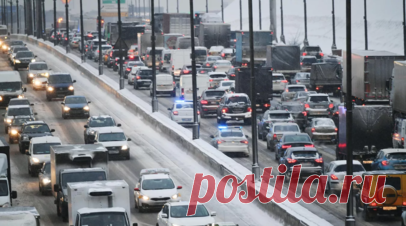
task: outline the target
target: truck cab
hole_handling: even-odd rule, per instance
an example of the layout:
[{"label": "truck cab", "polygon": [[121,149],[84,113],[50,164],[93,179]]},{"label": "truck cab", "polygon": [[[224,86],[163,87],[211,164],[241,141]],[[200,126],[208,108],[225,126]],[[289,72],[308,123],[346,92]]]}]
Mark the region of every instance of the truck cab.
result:
[{"label": "truck cab", "polygon": [[396,120],[395,118],[394,132],[392,138],[393,147],[396,148],[404,148],[404,142],[406,135],[406,119],[398,118]]}]

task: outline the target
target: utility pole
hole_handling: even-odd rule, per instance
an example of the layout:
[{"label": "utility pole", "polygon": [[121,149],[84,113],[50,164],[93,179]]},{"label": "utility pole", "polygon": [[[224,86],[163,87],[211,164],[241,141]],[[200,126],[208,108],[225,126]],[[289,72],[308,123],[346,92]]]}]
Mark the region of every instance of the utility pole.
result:
[{"label": "utility pole", "polygon": [[24,34],[27,34],[27,23],[26,8],[26,0],[23,0],[23,4],[24,18]]},{"label": "utility pole", "polygon": [[[346,67],[346,81],[347,85],[346,104],[346,130],[347,152],[347,157],[346,161],[347,165],[347,175],[352,176],[353,174],[353,142],[352,135],[353,117],[352,119],[353,114],[352,91],[352,46],[351,42],[352,38],[351,23],[351,0],[346,0],[346,56],[347,60]],[[349,198],[346,207],[346,215],[345,226],[355,226],[355,219],[353,215],[353,198]],[[350,188],[349,197],[353,197],[353,189],[351,184]]]},{"label": "utility pole", "polygon": [[143,6],[144,10],[144,20],[146,17],[146,4],[145,0],[143,0],[143,4],[144,8]]},{"label": "utility pole", "polygon": [[161,9],[160,0],[158,0],[158,12],[161,13]]},{"label": "utility pole", "polygon": [[261,13],[262,15],[261,4],[261,0],[259,0],[258,4],[259,2],[259,29],[262,30],[262,17]]},{"label": "utility pole", "polygon": [[82,0],[80,0],[80,24],[81,40],[81,44],[82,48],[81,55],[82,63],[86,62],[85,56],[84,43],[84,31],[83,14],[83,7]]},{"label": "utility pole", "polygon": [[403,1],[403,31],[404,39],[403,37],[404,49],[404,55],[406,61],[406,1],[404,0]]},{"label": "utility pole", "polygon": [[223,24],[224,22],[224,7],[223,0],[221,0],[221,5],[222,19]]},{"label": "utility pole", "polygon": [[239,1],[240,15],[240,30],[242,30],[242,0]]},{"label": "utility pole", "polygon": [[32,11],[33,17],[32,24],[33,22],[33,36],[35,36],[37,26],[36,25],[36,11],[35,13],[36,9],[36,2],[35,0],[31,1],[33,2],[33,7]]},{"label": "utility pole", "polygon": [[254,46],[253,23],[253,7],[252,0],[248,0],[249,7],[248,5],[249,15],[249,28],[250,44],[249,42],[250,48],[250,73],[251,103],[251,110],[252,108],[251,116],[252,138],[252,147],[253,157],[252,172],[255,176],[255,180],[259,180],[260,176],[260,169],[258,163],[257,133],[256,122],[256,96],[257,94],[255,88],[255,76],[254,69],[255,71],[254,56]]},{"label": "utility pole", "polygon": [[36,6],[37,13],[36,11],[37,17],[37,30],[36,28],[37,35],[36,33],[37,39],[40,39],[42,35],[41,36],[42,32],[42,15],[41,4],[41,0],[35,0],[36,2],[36,4],[37,8]]},{"label": "utility pole", "polygon": [[42,16],[43,24],[43,28],[42,37],[44,41],[45,39],[44,35],[45,37],[46,25],[46,21],[45,10],[45,6],[44,1],[46,0],[42,0],[42,12],[43,18]]},{"label": "utility pole", "polygon": [[[102,42],[101,24],[101,0],[98,0],[98,14],[97,18],[98,28],[98,39],[99,59],[98,58],[99,68],[98,66],[99,75],[102,75],[103,73],[103,66],[101,61],[102,59],[102,45],[101,40]],[[119,14],[119,19],[120,17],[120,8],[118,12]],[[120,0],[116,2],[118,2],[118,4],[120,4]],[[120,37],[120,32],[119,35]],[[121,47],[120,48],[121,50]],[[120,75],[121,77],[121,74]]]},{"label": "utility pole", "polygon": [[[119,37],[118,39],[120,40],[119,47],[119,57],[120,73],[120,78],[119,82],[120,90],[124,89],[124,77],[123,72],[124,74],[123,65],[123,51],[122,53],[123,46],[120,45],[124,42],[120,39],[122,39],[122,29],[121,12],[121,8],[120,1],[116,1],[118,2],[118,27]],[[101,45],[101,40],[100,43]],[[101,66],[102,68],[102,65]]]},{"label": "utility pole", "polygon": [[54,46],[58,45],[57,44],[58,37],[57,36],[57,24],[56,11],[57,7],[56,9],[56,0],[53,0],[54,6],[53,4],[54,10],[53,12],[54,16]]},{"label": "utility pole", "polygon": [[[158,112],[158,104],[156,88],[156,59],[155,55],[156,51],[156,46],[155,27],[155,18],[156,17],[152,16],[151,24],[152,28],[151,35],[151,52],[150,56],[152,60],[152,72],[153,80],[152,78],[153,84],[152,90],[153,92],[151,106],[152,104],[152,112]],[[150,14],[154,15],[154,0],[151,1]]]},{"label": "utility pole", "polygon": [[337,49],[336,44],[335,26],[335,2],[336,1],[332,0],[332,22],[333,38],[333,43],[331,49],[332,47],[332,51],[333,50]]},{"label": "utility pole", "polygon": [[[190,0],[190,22],[191,42],[191,53],[192,73],[192,80],[193,100],[193,126],[192,130],[193,134],[193,139],[199,139],[199,130],[197,102],[197,87],[196,68],[196,63],[195,56],[196,58],[195,51],[195,41],[193,37],[195,37],[194,25],[193,20],[194,22],[194,11],[193,0]],[[222,0],[222,4],[223,6],[223,2]]]},{"label": "utility pole", "polygon": [[208,0],[206,0],[206,13],[208,13]]},{"label": "utility pole", "polygon": [[69,53],[69,5],[68,0],[65,0],[66,17],[66,37],[67,41],[66,48],[66,53]]},{"label": "utility pole", "polygon": [[141,0],[138,0],[138,15],[141,19]]},{"label": "utility pole", "polygon": [[10,28],[11,27],[10,31],[12,32],[10,32],[12,35],[13,31],[13,14],[12,7],[13,9],[12,5],[13,7],[12,0],[9,1],[10,5],[10,26],[11,24]]},{"label": "utility pole", "polygon": [[177,0],[177,13],[179,13],[179,0]]},{"label": "utility pole", "polygon": [[285,43],[284,29],[283,14],[283,0],[280,0],[281,8],[280,6],[281,14],[281,38],[280,36],[281,42]]},{"label": "utility pole", "polygon": [[367,0],[364,0],[364,21],[365,37],[365,50],[368,50],[368,32],[367,17]]},{"label": "utility pole", "polygon": [[167,13],[169,13],[169,5],[168,0],[166,0],[167,8]]},{"label": "utility pole", "polygon": [[17,34],[19,34],[20,30],[20,26],[19,21],[20,23],[19,16],[19,4],[18,0],[16,0],[16,4],[17,16]]},{"label": "utility pole", "polygon": [[304,22],[305,34],[304,43],[303,41],[304,46],[309,46],[309,43],[307,37],[307,7],[306,0],[303,0],[304,4]]}]

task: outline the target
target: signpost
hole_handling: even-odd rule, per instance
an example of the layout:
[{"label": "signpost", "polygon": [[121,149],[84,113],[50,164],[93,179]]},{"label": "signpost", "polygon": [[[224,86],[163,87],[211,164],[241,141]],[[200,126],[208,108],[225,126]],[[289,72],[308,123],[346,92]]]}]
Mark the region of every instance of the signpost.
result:
[{"label": "signpost", "polygon": [[[104,17],[117,17],[118,7],[117,9],[118,1],[119,0],[102,0],[102,9],[101,16]],[[124,17],[128,17],[128,9],[127,0],[120,0],[121,10],[121,16]]]}]

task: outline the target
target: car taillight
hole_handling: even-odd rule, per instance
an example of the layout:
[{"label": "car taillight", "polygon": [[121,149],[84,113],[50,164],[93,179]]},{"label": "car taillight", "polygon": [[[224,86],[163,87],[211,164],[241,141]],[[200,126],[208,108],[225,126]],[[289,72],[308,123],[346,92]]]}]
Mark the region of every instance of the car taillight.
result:
[{"label": "car taillight", "polygon": [[210,66],[209,62],[208,64],[207,62],[206,66]]},{"label": "car taillight", "polygon": [[303,62],[301,62],[300,64],[302,67],[303,63]]},{"label": "car taillight", "polygon": [[308,104],[303,105],[306,107],[304,108],[310,108],[310,105]]},{"label": "car taillight", "polygon": [[174,69],[174,65],[172,65],[172,71]]},{"label": "car taillight", "polygon": [[374,202],[369,205],[373,206],[377,206],[377,203]]},{"label": "car taillight", "polygon": [[316,87],[316,90],[319,90],[319,87]]},{"label": "car taillight", "polygon": [[296,80],[296,83],[299,83],[299,80]]},{"label": "car taillight", "polygon": [[184,88],[182,88],[181,91],[181,95],[184,95]]},{"label": "car taillight", "polygon": [[214,66],[214,69],[217,69],[217,66]]},{"label": "car taillight", "polygon": [[127,68],[126,71],[131,71],[131,68]]},{"label": "car taillight", "polygon": [[338,130],[338,128],[335,128],[335,132],[339,131]]},{"label": "car taillight", "polygon": [[229,76],[234,77],[235,77],[235,74],[232,74]]},{"label": "car taillight", "polygon": [[295,159],[287,158],[288,163],[292,164],[297,162],[297,160]]},{"label": "car taillight", "polygon": [[208,103],[208,101],[206,100],[202,100],[199,102],[203,105],[209,104]]},{"label": "car taillight", "polygon": [[323,160],[321,156],[320,158],[316,159],[315,160],[316,163],[323,163]]},{"label": "car taillight", "polygon": [[281,83],[288,83],[288,81],[286,80],[282,80]]},{"label": "car taillight", "polygon": [[319,54],[322,58],[324,55],[324,53],[319,53]]},{"label": "car taillight", "polygon": [[225,57],[225,54],[223,53],[220,55],[223,57]]},{"label": "car taillight", "polygon": [[217,143],[218,144],[224,143],[226,141],[222,140],[218,140]]},{"label": "car taillight", "polygon": [[293,147],[290,145],[282,145],[282,149],[285,149]]},{"label": "car taillight", "polygon": [[384,160],[381,162],[383,166],[388,166],[389,164],[389,162],[385,160]]},{"label": "car taillight", "polygon": [[248,140],[243,140],[241,141],[239,142],[241,143],[248,144]]},{"label": "car taillight", "polygon": [[315,128],[312,128],[311,131],[312,133],[315,132]]},{"label": "car taillight", "polygon": [[401,140],[401,144],[404,145],[404,137],[402,137]]},{"label": "car taillight", "polygon": [[129,55],[129,59],[134,59],[134,56],[131,55],[130,57]]},{"label": "car taillight", "polygon": [[338,177],[336,175],[332,174],[331,173],[330,178],[333,180],[338,180]]},{"label": "car taillight", "polygon": [[124,64],[127,64],[129,62],[125,61]]},{"label": "car taillight", "polygon": [[307,116],[307,112],[305,111],[303,111],[302,114],[306,117]]},{"label": "car taillight", "polygon": [[147,61],[149,59],[149,55],[147,55]]},{"label": "car taillight", "polygon": [[304,147],[314,147],[314,144],[310,144],[308,145],[304,145]]},{"label": "car taillight", "polygon": [[332,103],[330,103],[329,106],[330,109],[334,108],[334,104]]},{"label": "car taillight", "polygon": [[138,79],[142,79],[141,78],[140,76],[136,76],[137,81]]},{"label": "car taillight", "polygon": [[222,113],[227,113],[228,112],[228,108],[222,108],[221,112],[222,110]]},{"label": "car taillight", "polygon": [[197,111],[197,115],[200,115],[200,111],[198,109]]},{"label": "car taillight", "polygon": [[98,53],[101,51],[97,50],[97,54]]},{"label": "car taillight", "polygon": [[54,38],[54,35],[52,35],[52,38]]},{"label": "car taillight", "polygon": [[285,92],[289,92],[288,88],[287,90],[286,88]]},{"label": "car taillight", "polygon": [[118,59],[118,58],[116,58],[115,60],[117,63]]},{"label": "car taillight", "polygon": [[213,82],[213,79],[209,79],[209,82]]},{"label": "car taillight", "polygon": [[68,40],[66,37],[65,40]]},{"label": "car taillight", "polygon": [[161,64],[165,63],[163,62],[165,61],[161,61]]},{"label": "car taillight", "polygon": [[271,106],[269,105],[271,104],[266,103],[265,105],[264,103],[264,107],[266,107],[266,108]]},{"label": "car taillight", "polygon": [[189,72],[189,70],[183,70],[184,75],[185,74],[188,74]]},{"label": "car taillight", "polygon": [[275,133],[273,136],[273,140],[277,140],[277,135]]},{"label": "car taillight", "polygon": [[112,57],[112,52],[110,52],[110,57]]},{"label": "car taillight", "polygon": [[303,51],[302,56],[306,56],[308,54],[304,52]]},{"label": "car taillight", "polygon": [[174,115],[178,115],[178,111],[174,111],[173,114]]},{"label": "car taillight", "polygon": [[247,110],[247,112],[252,112],[252,108],[250,107],[248,107]]}]

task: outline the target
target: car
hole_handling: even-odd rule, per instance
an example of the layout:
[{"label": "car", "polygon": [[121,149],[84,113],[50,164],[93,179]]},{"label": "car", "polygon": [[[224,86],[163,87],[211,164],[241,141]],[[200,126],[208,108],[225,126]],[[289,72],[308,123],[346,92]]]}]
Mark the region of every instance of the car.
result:
[{"label": "car", "polygon": [[[127,78],[128,84],[134,85],[134,83],[139,69],[140,71],[141,67],[143,69],[149,69],[148,67],[144,66],[134,66],[131,68],[131,72],[128,75],[128,80]],[[152,76],[152,68],[151,70],[151,78]]]},{"label": "car", "polygon": [[231,59],[235,54],[235,49],[231,48],[224,48],[221,53],[221,57],[224,59]]},{"label": "car", "polygon": [[[134,75],[132,75],[134,79],[133,80],[133,88],[137,90],[142,87],[150,87],[152,83],[152,69],[145,66],[141,66],[140,68],[139,66]],[[129,79],[130,81],[130,78]]]},{"label": "car", "polygon": [[[122,65],[124,70],[124,68],[126,68],[128,62],[137,61],[137,62],[141,61],[141,58],[139,56],[135,56],[131,55],[129,56],[123,57],[123,65]],[[120,72],[120,60],[118,56],[116,59],[115,65],[114,63],[113,67],[113,71],[117,71],[118,75]]]},{"label": "car", "polygon": [[291,84],[300,85],[305,85],[307,89],[308,88],[310,84],[310,73],[306,72],[297,72],[291,81]]},{"label": "car", "polygon": [[310,72],[311,70],[312,63],[313,64],[318,62],[318,61],[316,57],[317,56],[302,56],[300,59],[301,71],[306,72]]},{"label": "car", "polygon": [[129,62],[128,62],[125,68],[124,74],[124,78],[127,79],[128,79],[128,76],[132,70],[133,67],[143,67],[146,65],[141,61],[131,61]]},{"label": "car", "polygon": [[37,56],[32,53],[34,52],[28,51],[20,51],[15,55],[13,63],[14,67],[14,70],[17,70],[21,68],[27,68],[31,62],[35,62],[36,61],[35,59]]},{"label": "car", "polygon": [[386,148],[388,149],[383,149],[379,151],[375,159],[372,163],[371,166],[371,170],[406,170],[406,149],[405,149]]},{"label": "car", "polygon": [[35,104],[31,104],[29,100],[26,98],[14,98],[10,99],[8,106],[21,105],[27,105],[32,106]]},{"label": "car", "polygon": [[206,117],[208,115],[213,114],[217,114],[217,111],[221,97],[225,94],[225,90],[204,90],[199,98],[198,107],[202,118]]},{"label": "car", "polygon": [[135,208],[141,213],[148,209],[152,209],[161,208],[165,203],[180,202],[181,200],[181,195],[179,191],[183,186],[176,186],[171,178],[169,169],[163,168],[149,168],[147,169],[142,169],[140,173],[140,178],[136,185],[134,189],[134,194]]},{"label": "car", "polygon": [[317,175],[324,175],[324,162],[322,156],[315,147],[293,147],[286,149],[284,154],[280,157],[279,161],[279,165],[283,164],[287,166],[287,171],[284,173],[287,179],[291,181],[293,167],[296,165],[301,165],[300,177],[312,175],[316,174]]},{"label": "car", "polygon": [[212,72],[210,73],[209,74],[209,89],[217,88],[218,87],[220,82],[223,81],[229,81],[229,80],[226,73],[224,72]]},{"label": "car", "polygon": [[232,94],[226,94],[220,99],[219,106],[217,110],[217,124],[224,124],[230,120],[243,120],[246,125],[251,125],[251,112],[252,114],[251,104],[250,100],[247,94],[243,93],[234,93]]},{"label": "car", "polygon": [[[183,65],[183,66],[180,71],[180,75],[183,75],[192,74],[192,65]],[[196,72],[198,72],[201,68],[202,70],[202,65],[198,64],[196,64]]]},{"label": "car", "polygon": [[218,60],[222,60],[222,57],[220,56],[208,56],[205,63],[204,63],[202,67],[205,68],[212,68],[214,63]]},{"label": "car", "polygon": [[53,136],[52,133],[56,131],[54,129],[50,129],[47,124],[43,121],[26,121],[22,126],[21,132],[19,135],[19,149],[20,153],[25,154],[27,149],[29,148],[30,141],[33,137],[52,136]]},{"label": "car", "polygon": [[[110,52],[109,53],[106,65],[108,69],[109,68],[112,68],[119,59],[119,49],[112,49],[108,51]],[[122,53],[125,51],[123,48]]]},{"label": "car", "polygon": [[[324,174],[328,176],[327,181],[326,192],[332,194],[340,195],[341,191],[343,187],[344,179],[347,174],[347,161],[345,160],[335,160],[337,161],[332,161],[328,164],[325,167]],[[353,160],[353,175],[356,176],[360,176],[366,171],[362,164],[357,160]]]},{"label": "car", "polygon": [[214,211],[210,213],[203,204],[198,203],[196,206],[196,214],[192,216],[187,216],[187,212],[189,207],[189,201],[183,201],[179,202],[172,202],[164,204],[161,210],[158,214],[157,221],[157,225],[162,226],[185,225],[214,225],[215,221],[216,220],[212,217],[217,215]]},{"label": "car", "polygon": [[307,115],[309,118],[318,117],[331,117],[333,112],[334,112],[334,104],[332,99],[331,101],[328,95],[329,94],[312,94],[308,96],[306,101],[304,103],[306,113],[307,111]]},{"label": "car", "polygon": [[[93,56],[92,57],[94,61],[94,62],[98,62],[99,58],[99,54],[100,50],[99,51],[99,46],[97,46],[95,50],[92,52]],[[102,45],[101,47],[102,57],[106,51],[112,49],[112,46],[110,45]]]},{"label": "car", "polygon": [[51,69],[49,68],[48,67],[46,62],[33,62],[29,64],[28,69],[27,83],[31,84],[33,80],[36,75],[39,75],[43,77],[48,77],[50,73]]},{"label": "car", "polygon": [[29,147],[26,153],[28,157],[28,174],[32,176],[36,176],[43,165],[44,162],[50,161],[50,147],[53,146],[57,145],[61,145],[61,141],[58,137],[52,136],[44,136],[42,137],[33,137],[29,143]]},{"label": "car", "polygon": [[118,126],[116,127],[121,127],[121,124],[116,124],[115,120],[110,116],[108,115],[100,115],[98,116],[92,116],[88,118],[87,123],[84,127],[84,143],[87,144],[94,140],[94,136],[96,131],[100,128],[109,127],[113,127]]},{"label": "car", "polygon": [[230,68],[234,67],[232,66],[230,61],[226,60],[217,60],[217,61],[213,63],[213,67],[215,72],[228,72]]},{"label": "car", "polygon": [[[191,101],[183,101],[179,100],[175,102],[171,108],[168,108],[169,114],[170,119],[175,122],[182,125],[192,125],[194,122],[194,115],[193,102]],[[200,113],[199,111],[197,112],[198,116],[198,124],[200,124]]]},{"label": "car", "polygon": [[33,79],[32,83],[33,85],[33,89],[36,90],[45,90],[48,82],[48,74],[36,74]]},{"label": "car", "polygon": [[235,72],[235,67],[231,67],[226,73],[227,74],[229,79],[231,80],[235,80],[235,75],[236,77]]},{"label": "car", "polygon": [[71,75],[68,73],[51,73],[48,78],[48,82],[46,85],[46,98],[49,102],[50,101],[55,98],[63,98],[66,96],[70,95],[74,95],[74,88],[73,83],[77,82],[75,81],[77,80],[72,80]]},{"label": "car", "polygon": [[406,135],[406,120],[401,118],[397,118],[395,119],[394,132],[392,138],[393,147],[396,148],[403,148],[405,147],[404,142]]},{"label": "car", "polygon": [[130,158],[130,148],[128,142],[129,141],[131,141],[131,138],[126,138],[126,137],[123,131],[120,127],[104,127],[102,128],[96,129],[94,138],[95,139],[88,143],[94,143],[101,144],[108,150],[109,156],[110,158],[117,157],[123,157],[127,160],[131,159]]},{"label": "car", "polygon": [[269,126],[269,131],[267,135],[266,134],[267,147],[270,151],[275,152],[275,148],[276,144],[280,141],[284,134],[291,133],[300,133],[300,129],[298,125],[295,123],[284,123],[278,122],[276,123],[270,123]]},{"label": "car", "polygon": [[305,130],[305,132],[309,135],[313,142],[314,141],[320,141],[331,142],[335,143],[337,140],[337,132],[338,130],[333,120],[329,118],[313,118],[309,123]]},{"label": "car", "polygon": [[233,88],[235,88],[235,81],[220,81],[220,82],[217,88],[215,89],[220,90],[230,91]]},{"label": "car", "polygon": [[71,42],[70,43],[70,48],[74,49],[79,47],[79,43],[81,42],[81,38],[79,37],[73,37]]},{"label": "car", "polygon": [[103,64],[106,65],[107,65],[110,54],[114,49],[108,49],[110,50],[106,50],[103,55],[102,57],[103,61]]},{"label": "car", "polygon": [[307,97],[311,94],[317,94],[317,92],[315,91],[299,91],[295,93],[295,95],[291,101],[293,102],[297,102],[302,103],[307,100]]},{"label": "car", "polygon": [[318,59],[323,59],[324,55],[324,54],[319,46],[312,46],[306,45],[308,46],[303,46],[301,50],[301,55],[304,56],[314,56]]},{"label": "car", "polygon": [[211,46],[209,50],[209,51],[208,55],[213,56],[221,56],[221,54],[224,49],[224,47],[222,46]]},{"label": "car", "polygon": [[[371,178],[371,181],[377,181],[379,177],[386,176],[384,191],[386,197],[386,201],[382,203],[372,202],[374,203],[364,203],[362,200],[366,198],[359,191],[356,195],[354,192],[355,198],[355,209],[358,215],[359,213],[364,221],[368,222],[374,220],[378,216],[385,216],[396,217],[401,216],[403,208],[406,208],[406,204],[403,200],[406,195],[406,175],[404,171],[386,170],[380,170],[376,171],[367,171],[362,174],[363,181],[360,185],[356,185],[360,190],[365,182],[365,177],[367,176]],[[379,190],[384,188],[377,187],[377,183],[370,183],[369,194],[379,194]]]},{"label": "car", "polygon": [[19,137],[19,133],[21,133],[21,128],[23,124],[27,121],[34,121],[35,119],[34,117],[30,116],[15,116],[10,124],[8,131],[9,140],[9,144],[14,144],[12,143],[18,142]]},{"label": "car", "polygon": [[202,67],[197,70],[197,74],[210,74],[208,73],[213,72],[213,68],[206,68]]},{"label": "car", "polygon": [[85,51],[85,56],[86,58],[89,50],[89,49],[91,41],[92,40],[85,40],[83,49],[82,47],[81,44],[82,46],[81,41],[79,45],[79,50],[80,52]]},{"label": "car", "polygon": [[[93,56],[98,56],[97,51],[99,44],[99,39],[97,38],[93,38],[95,39],[91,40],[88,48],[87,55],[88,59],[91,59],[95,57]],[[101,39],[101,43],[102,47],[103,45],[107,45],[107,41],[103,39]]]},{"label": "car", "polygon": [[63,119],[67,119],[69,117],[81,116],[87,119],[90,115],[90,109],[88,105],[92,102],[91,101],[87,101],[86,97],[82,96],[81,96],[70,95],[65,97],[63,102],[61,103],[62,105],[62,117]]},{"label": "car", "polygon": [[223,153],[240,153],[247,157],[248,157],[250,152],[249,147],[248,136],[244,134],[241,126],[219,126],[217,131],[215,135],[210,136],[212,139],[210,143],[213,146]]},{"label": "car", "polygon": [[51,166],[50,161],[48,161],[43,163],[41,168],[38,174],[38,178],[39,190],[40,191],[42,195],[46,195],[48,193],[52,193],[51,178]]},{"label": "car", "polygon": [[21,51],[29,51],[29,49],[27,47],[23,46],[13,46],[10,50],[9,58],[10,64],[12,64],[13,66],[14,59],[17,53]]},{"label": "car", "polygon": [[305,112],[305,109],[303,104],[296,102],[284,102],[282,103],[276,107],[279,110],[283,110],[287,111],[293,116],[294,120],[295,123],[298,124],[299,128],[303,130],[306,128],[308,119],[307,118],[307,112]]},{"label": "car", "polygon": [[293,147],[295,147],[314,148],[315,147],[308,134],[304,133],[285,133],[281,138],[277,144],[276,142],[275,149],[275,160],[279,160],[282,155],[283,157],[287,149]]},{"label": "car", "polygon": [[305,85],[288,85],[285,87],[285,91],[282,93],[281,97],[281,101],[286,101],[290,100],[294,98],[296,92],[303,91],[307,91],[307,89]]},{"label": "car", "polygon": [[275,93],[280,93],[284,92],[286,87],[288,84],[288,82],[283,74],[279,73],[272,73],[272,77],[273,83],[272,91]]},{"label": "car", "polygon": [[7,40],[9,41],[4,41],[2,46],[2,50],[3,54],[8,52],[11,48],[13,46],[26,46],[26,45],[23,41],[17,40]]},{"label": "car", "polygon": [[8,134],[8,130],[12,122],[12,119],[17,116],[26,116],[35,117],[33,116],[37,114],[35,113],[33,113],[31,108],[30,105],[14,105],[7,107],[6,113],[4,113],[2,114],[4,118],[4,132]]},{"label": "car", "polygon": [[266,137],[269,131],[270,127],[269,127],[271,123],[280,122],[294,122],[294,119],[292,115],[289,111],[283,110],[267,110],[267,112],[266,110],[261,118],[260,116],[260,120],[257,127],[258,129],[258,139],[263,139],[261,140],[266,141]]}]

